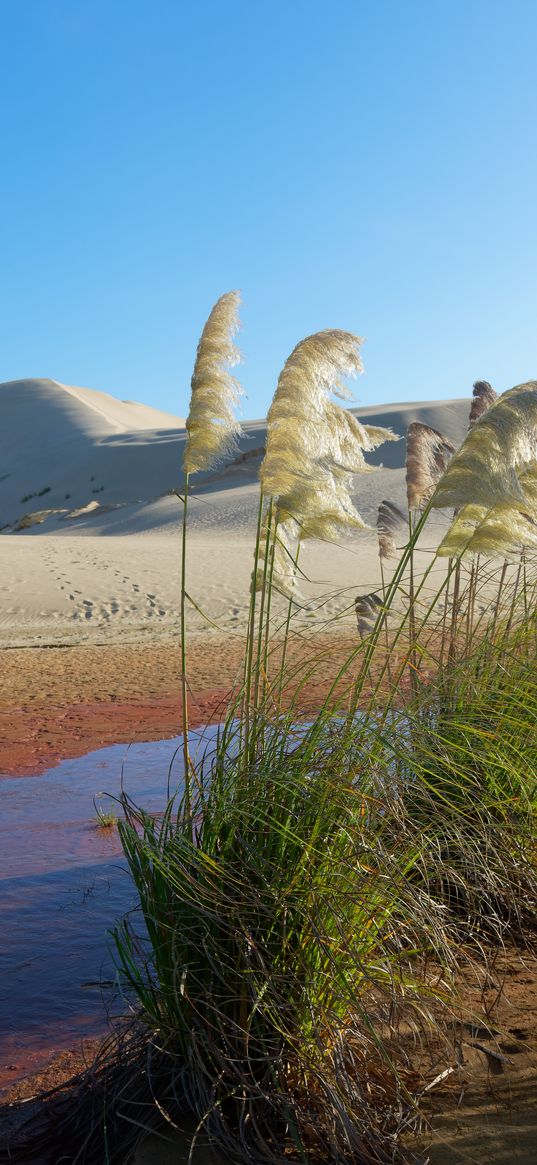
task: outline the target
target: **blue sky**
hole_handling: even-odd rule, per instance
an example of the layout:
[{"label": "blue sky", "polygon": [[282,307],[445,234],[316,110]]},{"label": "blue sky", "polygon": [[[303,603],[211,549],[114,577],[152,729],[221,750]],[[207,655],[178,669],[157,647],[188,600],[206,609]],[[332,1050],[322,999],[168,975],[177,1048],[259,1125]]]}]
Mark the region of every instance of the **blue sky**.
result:
[{"label": "blue sky", "polygon": [[185,414],[196,340],[213,301],[226,289],[243,290],[244,417],[265,413],[281,366],[298,338],[324,327],[343,327],[368,338],[363,350],[366,373],[355,385],[356,398],[364,404],[467,395],[475,378],[489,378],[499,391],[537,375],[536,98],[537,4],[532,0],[214,0],[4,0],[0,7],[2,66],[0,80],[1,380],[44,375]]}]

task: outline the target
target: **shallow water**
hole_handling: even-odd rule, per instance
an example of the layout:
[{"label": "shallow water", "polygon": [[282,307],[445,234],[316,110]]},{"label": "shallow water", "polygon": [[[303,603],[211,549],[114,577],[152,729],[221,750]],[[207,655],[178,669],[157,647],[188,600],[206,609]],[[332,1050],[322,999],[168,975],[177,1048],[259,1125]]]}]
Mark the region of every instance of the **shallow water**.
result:
[{"label": "shallow water", "polygon": [[[182,784],[182,756],[178,739],[152,743],[112,746],[63,763],[36,777],[0,777],[0,1086],[25,1074],[46,1053],[75,1046],[80,1038],[99,1034],[106,1026],[106,1007],[118,1010],[108,929],[134,904],[134,890],[126,872],[116,828],[98,829],[94,800],[105,811],[114,811],[114,802],[102,794],[119,795],[122,780],[128,794],[151,812],[160,810],[166,802],[169,775],[172,790]],[[191,735],[193,752],[205,750],[216,737],[216,726]]]}]

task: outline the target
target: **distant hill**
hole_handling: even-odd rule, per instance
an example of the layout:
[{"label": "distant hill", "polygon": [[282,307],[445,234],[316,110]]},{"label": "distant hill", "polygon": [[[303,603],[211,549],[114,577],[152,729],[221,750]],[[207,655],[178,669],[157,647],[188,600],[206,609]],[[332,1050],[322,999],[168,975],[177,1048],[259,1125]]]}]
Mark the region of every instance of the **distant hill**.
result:
[{"label": "distant hill", "polygon": [[[183,419],[134,402],[120,401],[99,391],[63,385],[51,379],[30,379],[0,383],[0,527],[17,522],[26,512],[44,509],[75,509],[96,500],[103,505],[153,500],[180,485],[183,446],[186,436]],[[451,400],[353,408],[352,412],[365,422],[390,427],[403,437],[409,424],[416,419],[443,431],[457,445],[467,431],[469,400]],[[203,492],[252,485],[266,439],[266,420],[244,422],[240,445],[242,453],[253,454],[209,475],[200,475],[199,485]],[[383,445],[369,460],[398,470],[404,465],[405,441]]]}]

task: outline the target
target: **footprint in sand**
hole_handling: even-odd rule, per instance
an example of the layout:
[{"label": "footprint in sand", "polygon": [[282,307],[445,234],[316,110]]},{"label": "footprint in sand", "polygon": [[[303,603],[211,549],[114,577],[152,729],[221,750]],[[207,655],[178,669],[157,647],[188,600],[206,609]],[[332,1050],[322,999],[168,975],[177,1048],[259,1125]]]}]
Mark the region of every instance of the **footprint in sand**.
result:
[{"label": "footprint in sand", "polygon": [[93,602],[90,600],[84,599],[83,604],[86,609],[83,616],[87,619],[91,619],[93,615]]},{"label": "footprint in sand", "polygon": [[108,621],[113,616],[120,612],[120,604],[117,599],[111,599],[108,606],[101,605],[100,610],[100,617]]}]

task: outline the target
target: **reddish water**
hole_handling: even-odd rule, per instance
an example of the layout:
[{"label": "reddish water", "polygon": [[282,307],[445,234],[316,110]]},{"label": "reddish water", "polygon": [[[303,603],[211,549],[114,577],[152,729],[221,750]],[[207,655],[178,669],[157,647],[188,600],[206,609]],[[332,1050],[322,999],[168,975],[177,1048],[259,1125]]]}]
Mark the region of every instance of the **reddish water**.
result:
[{"label": "reddish water", "polygon": [[[122,775],[127,792],[145,808],[157,812],[165,803],[170,765],[172,789],[182,781],[182,768],[177,739],[133,746],[115,745],[66,762],[36,777],[0,777],[0,1087],[24,1075],[57,1050],[76,1046],[82,1037],[94,1036],[106,1028],[106,1008],[118,1009],[108,931],[134,901],[134,891],[125,870],[116,829],[97,829],[93,799],[99,793],[118,794]],[[204,749],[216,730],[206,729],[203,735],[193,733],[193,744]],[[96,802],[106,810],[114,810],[114,803],[102,796]]]}]

